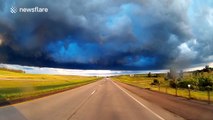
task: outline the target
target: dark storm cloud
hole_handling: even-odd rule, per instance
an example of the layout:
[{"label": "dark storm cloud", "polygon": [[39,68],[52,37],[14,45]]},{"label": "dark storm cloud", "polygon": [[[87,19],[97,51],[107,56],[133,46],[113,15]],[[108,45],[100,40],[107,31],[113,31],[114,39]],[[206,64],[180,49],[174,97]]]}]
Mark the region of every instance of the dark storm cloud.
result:
[{"label": "dark storm cloud", "polygon": [[[0,0],[0,62],[27,65],[71,68],[94,69],[163,69],[175,65],[181,67],[198,63],[213,61],[213,54],[211,49],[213,39],[211,34],[213,31],[213,5],[211,1],[200,2],[196,0],[192,1],[181,0],[177,1],[161,0],[162,1],[148,0],[96,0],[89,1],[85,0],[48,0],[44,1],[40,0],[33,1],[29,0],[24,0],[20,1],[10,0],[6,1]],[[48,7],[49,13],[22,13],[12,14],[9,12],[11,6],[22,7]],[[201,22],[203,24],[200,29]],[[198,19],[202,17],[204,19]]]}]

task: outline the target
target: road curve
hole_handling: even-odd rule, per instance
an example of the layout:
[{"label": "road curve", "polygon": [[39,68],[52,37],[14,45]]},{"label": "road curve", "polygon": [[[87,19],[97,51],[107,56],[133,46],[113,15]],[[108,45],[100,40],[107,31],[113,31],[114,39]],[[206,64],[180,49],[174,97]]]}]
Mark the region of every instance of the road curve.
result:
[{"label": "road curve", "polygon": [[107,78],[103,79],[94,83],[64,92],[38,99],[22,103],[4,107],[0,107],[0,120],[179,120],[184,119],[159,107],[143,99],[119,86],[111,80]]}]

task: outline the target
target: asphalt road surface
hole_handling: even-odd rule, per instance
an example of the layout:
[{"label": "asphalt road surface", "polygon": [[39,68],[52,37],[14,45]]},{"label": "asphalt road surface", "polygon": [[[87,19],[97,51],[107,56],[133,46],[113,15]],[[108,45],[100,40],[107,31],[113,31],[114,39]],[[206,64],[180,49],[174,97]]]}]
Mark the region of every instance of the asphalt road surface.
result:
[{"label": "asphalt road surface", "polygon": [[42,98],[26,102],[0,108],[0,120],[178,120],[182,118],[159,107],[143,99],[121,87],[108,78],[103,79],[94,83],[64,92]]}]

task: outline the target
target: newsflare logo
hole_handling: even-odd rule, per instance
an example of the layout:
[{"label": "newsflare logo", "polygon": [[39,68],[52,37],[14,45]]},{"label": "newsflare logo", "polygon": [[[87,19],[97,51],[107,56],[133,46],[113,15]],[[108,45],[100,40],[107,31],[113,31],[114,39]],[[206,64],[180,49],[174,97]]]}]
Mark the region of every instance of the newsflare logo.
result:
[{"label": "newsflare logo", "polygon": [[17,7],[13,6],[10,8],[10,12],[13,14],[18,12],[18,11]]},{"label": "newsflare logo", "polygon": [[12,6],[10,9],[10,11],[12,14],[19,13],[47,13],[48,12],[48,8],[42,8],[35,6],[37,7],[27,8],[20,8],[22,7],[18,8],[16,6]]}]

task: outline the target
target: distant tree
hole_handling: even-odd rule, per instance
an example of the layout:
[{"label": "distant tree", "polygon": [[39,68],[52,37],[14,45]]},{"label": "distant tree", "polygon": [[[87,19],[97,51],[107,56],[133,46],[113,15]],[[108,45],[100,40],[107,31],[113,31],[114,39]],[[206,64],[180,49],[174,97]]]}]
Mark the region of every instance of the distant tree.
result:
[{"label": "distant tree", "polygon": [[184,74],[183,70],[180,70],[179,77],[181,79],[182,79]]},{"label": "distant tree", "polygon": [[170,78],[170,72],[167,72],[166,76],[165,74],[165,80],[169,80]]},{"label": "distant tree", "polygon": [[168,79],[173,79],[171,80],[176,81],[177,77],[178,79],[177,73],[175,68],[170,68],[170,72],[168,74]]},{"label": "distant tree", "polygon": [[209,69],[210,68],[208,64],[207,66],[206,64],[205,69]]},{"label": "distant tree", "polygon": [[148,77],[152,77],[152,75],[150,71],[148,74]]},{"label": "distant tree", "polygon": [[211,71],[211,67],[210,69],[209,65],[206,65],[204,69],[203,68],[203,72],[210,72]]},{"label": "distant tree", "polygon": [[155,78],[159,77],[159,74],[155,74],[154,77],[157,77]]}]

